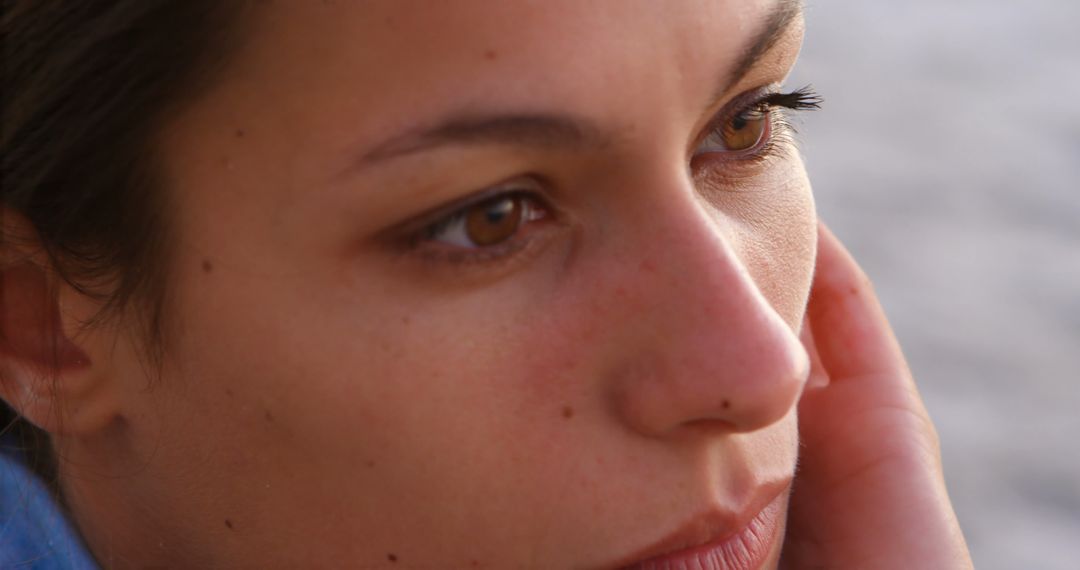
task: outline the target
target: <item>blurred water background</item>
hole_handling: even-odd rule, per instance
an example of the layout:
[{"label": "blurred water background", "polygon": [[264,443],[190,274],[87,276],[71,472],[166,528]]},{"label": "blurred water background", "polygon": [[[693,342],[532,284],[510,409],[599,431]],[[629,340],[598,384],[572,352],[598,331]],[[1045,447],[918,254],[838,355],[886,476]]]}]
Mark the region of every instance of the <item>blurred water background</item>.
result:
[{"label": "blurred water background", "polygon": [[801,61],[789,85],[812,83],[827,101],[823,110],[803,117],[799,130],[821,213],[871,275],[907,354],[942,440],[948,486],[978,569],[1080,569],[1080,0],[862,0],[807,0],[808,34]]}]

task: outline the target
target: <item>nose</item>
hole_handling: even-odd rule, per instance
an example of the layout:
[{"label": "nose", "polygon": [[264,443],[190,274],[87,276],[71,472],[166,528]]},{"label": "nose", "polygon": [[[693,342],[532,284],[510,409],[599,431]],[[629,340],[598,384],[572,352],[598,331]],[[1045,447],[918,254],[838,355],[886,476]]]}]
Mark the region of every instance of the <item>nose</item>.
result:
[{"label": "nose", "polygon": [[[651,436],[664,437],[691,427],[732,432],[753,432],[775,423],[789,413],[797,401],[809,370],[809,359],[795,332],[772,304],[783,300],[766,298],[762,290],[777,292],[798,284],[773,283],[761,288],[751,275],[746,262],[768,265],[770,243],[751,244],[747,240],[781,240],[784,236],[725,230],[725,219],[708,211],[692,199],[670,202],[651,210],[648,226],[647,239],[628,241],[618,259],[623,267],[620,292],[635,299],[619,304],[637,313],[621,333],[626,349],[612,370],[618,414],[635,430]],[[775,268],[757,273],[773,280],[798,272]]]}]

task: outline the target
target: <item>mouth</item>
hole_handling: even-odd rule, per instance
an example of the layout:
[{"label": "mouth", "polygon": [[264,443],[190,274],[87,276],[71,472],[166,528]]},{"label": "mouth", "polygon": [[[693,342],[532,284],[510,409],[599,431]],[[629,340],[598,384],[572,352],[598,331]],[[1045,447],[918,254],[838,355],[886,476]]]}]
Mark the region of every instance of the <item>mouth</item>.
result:
[{"label": "mouth", "polygon": [[755,570],[765,563],[777,540],[784,513],[790,481],[760,489],[744,507],[736,512],[713,510],[704,512],[685,523],[674,533],[636,554],[627,558],[628,562],[615,565],[622,570]]}]

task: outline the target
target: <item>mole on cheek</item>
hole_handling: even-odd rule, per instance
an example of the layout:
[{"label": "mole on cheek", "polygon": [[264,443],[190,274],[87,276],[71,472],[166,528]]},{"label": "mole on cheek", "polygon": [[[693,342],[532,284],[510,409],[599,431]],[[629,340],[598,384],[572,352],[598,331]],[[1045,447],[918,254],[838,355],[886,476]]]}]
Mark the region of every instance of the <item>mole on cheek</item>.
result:
[{"label": "mole on cheek", "polygon": [[570,406],[564,406],[562,409],[562,414],[561,414],[564,419],[570,419],[574,416],[575,410]]},{"label": "mole on cheek", "polygon": [[726,399],[722,399],[721,405],[722,409],[726,409],[724,410],[730,409],[731,405],[730,401]]},{"label": "mole on cheek", "polygon": [[233,524],[229,519],[225,519],[225,521],[224,522],[226,527],[231,530],[234,528],[233,525]]},{"label": "mole on cheek", "polygon": [[493,61],[498,58],[498,54],[496,50],[492,49],[488,49],[483,53],[486,60]]},{"label": "mole on cheek", "polygon": [[208,273],[212,272],[213,268],[212,264],[209,259],[204,259],[202,262],[202,270],[204,273]]},{"label": "mole on cheek", "polygon": [[393,553],[389,553],[387,557],[389,561],[395,563],[398,561],[398,557],[394,554]]}]

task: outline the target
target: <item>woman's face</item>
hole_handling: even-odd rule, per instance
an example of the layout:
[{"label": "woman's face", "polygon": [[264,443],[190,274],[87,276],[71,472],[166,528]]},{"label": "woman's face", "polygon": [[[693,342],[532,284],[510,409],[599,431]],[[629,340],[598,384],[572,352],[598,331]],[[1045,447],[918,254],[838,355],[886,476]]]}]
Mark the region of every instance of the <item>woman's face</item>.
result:
[{"label": "woman's face", "polygon": [[[85,523],[91,545],[133,560],[162,557],[193,566],[587,568],[617,565],[737,533],[770,504],[782,513],[797,457],[795,407],[808,370],[798,338],[815,252],[815,214],[806,174],[779,121],[765,120],[757,100],[780,88],[802,44],[802,20],[792,2],[758,1],[314,2],[268,2],[250,13],[244,41],[214,85],[168,124],[161,141],[176,235],[166,364],[151,390],[138,353],[117,348],[112,366],[127,387],[120,409],[125,421],[99,447],[114,469],[105,477],[81,474],[68,482],[77,514]],[[765,541],[774,562],[780,541]]]}]

